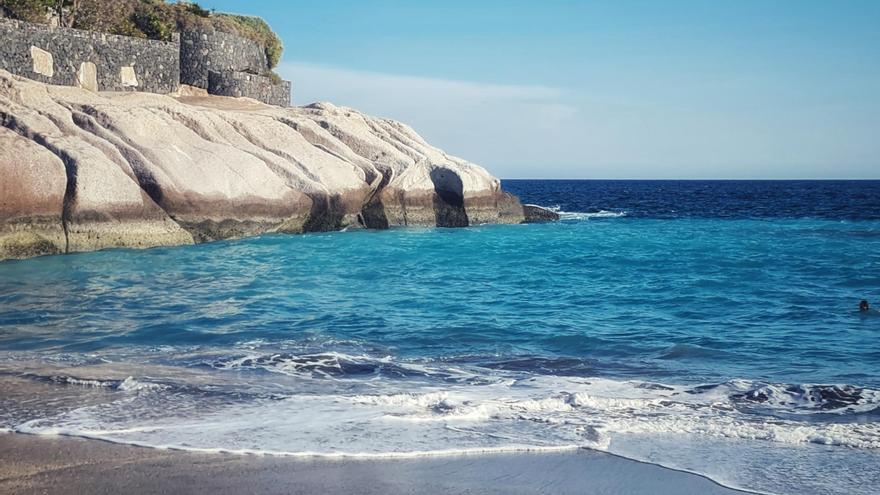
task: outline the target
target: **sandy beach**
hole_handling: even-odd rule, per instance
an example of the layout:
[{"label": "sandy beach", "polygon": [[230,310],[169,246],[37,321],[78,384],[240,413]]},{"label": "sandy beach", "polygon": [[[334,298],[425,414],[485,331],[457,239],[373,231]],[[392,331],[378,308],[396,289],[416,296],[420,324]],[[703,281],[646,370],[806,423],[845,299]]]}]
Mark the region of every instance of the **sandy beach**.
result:
[{"label": "sandy beach", "polygon": [[724,488],[706,478],[588,450],[566,453],[434,457],[404,460],[296,460],[287,458],[194,453],[134,447],[68,437],[42,437],[14,434],[0,434],[0,492],[10,494],[53,493],[60,494],[246,493],[327,494],[465,494],[470,493],[527,494],[735,494],[744,492]]}]

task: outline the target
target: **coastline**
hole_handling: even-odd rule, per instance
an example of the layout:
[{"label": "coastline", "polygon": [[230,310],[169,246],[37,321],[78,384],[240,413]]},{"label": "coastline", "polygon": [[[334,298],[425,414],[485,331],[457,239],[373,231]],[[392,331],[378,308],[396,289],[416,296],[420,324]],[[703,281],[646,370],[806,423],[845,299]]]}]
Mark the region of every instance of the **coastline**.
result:
[{"label": "coastline", "polygon": [[120,445],[102,441],[59,436],[44,437],[0,432],[0,492],[12,494],[43,493],[129,493],[136,494],[159,493],[350,493],[378,494],[413,493],[476,493],[631,494],[635,493],[731,495],[749,493],[724,487],[705,477],[636,461],[597,451],[583,450],[555,453],[534,453],[459,455],[397,459],[295,459],[282,457],[226,454],[206,454]]},{"label": "coastline", "polygon": [[142,248],[185,245],[275,233],[330,232],[348,228],[385,229],[393,227],[463,227],[485,224],[513,224],[557,219],[557,214],[533,207],[524,208],[516,197],[502,190],[500,180],[479,166],[433,147],[407,125],[323,102],[289,109],[225,97],[176,97],[139,92],[121,94],[95,93],[82,89],[49,85],[16,76],[0,68],[0,113],[9,117],[0,124],[0,195],[7,199],[0,206],[0,260],[118,248]]}]

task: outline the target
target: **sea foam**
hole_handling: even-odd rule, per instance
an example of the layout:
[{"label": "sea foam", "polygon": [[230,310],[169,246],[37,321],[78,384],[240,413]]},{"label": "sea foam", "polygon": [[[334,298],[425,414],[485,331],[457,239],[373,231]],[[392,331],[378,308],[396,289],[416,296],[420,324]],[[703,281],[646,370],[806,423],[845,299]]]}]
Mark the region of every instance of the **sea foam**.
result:
[{"label": "sea foam", "polygon": [[[854,463],[880,455],[880,424],[858,419],[880,407],[878,390],[847,385],[779,384],[740,380],[698,386],[595,377],[561,376],[535,373],[470,365],[459,362],[423,362],[340,352],[266,352],[258,342],[239,355],[238,346],[223,356],[212,350],[203,358],[186,353],[199,370],[155,379],[164,369],[140,365],[143,374],[120,379],[79,378],[74,375],[27,373],[20,377],[73,391],[95,389],[108,390],[101,402],[57,411],[22,422],[0,426],[19,433],[78,436],[134,445],[205,452],[222,452],[307,457],[395,458],[440,455],[559,450],[582,448],[597,449],[706,474],[731,485],[760,488],[760,481],[717,472],[681,450],[675,463],[651,453],[670,438],[702,438],[716,442],[716,449],[736,448],[737,442],[746,442],[753,455],[772,459],[779,446],[808,448],[792,459],[810,459],[820,454],[810,445],[851,449]],[[542,369],[541,360],[519,359],[518,364],[531,362]],[[386,376],[382,370],[396,370]]]}]

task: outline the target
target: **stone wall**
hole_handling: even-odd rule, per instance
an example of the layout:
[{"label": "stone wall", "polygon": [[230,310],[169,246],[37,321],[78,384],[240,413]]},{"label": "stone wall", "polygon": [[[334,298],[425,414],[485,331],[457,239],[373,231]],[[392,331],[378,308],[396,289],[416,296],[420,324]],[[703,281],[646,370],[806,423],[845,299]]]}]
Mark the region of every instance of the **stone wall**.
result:
[{"label": "stone wall", "polygon": [[0,68],[15,74],[45,83],[80,87],[94,91],[138,91],[158,93],[170,93],[176,91],[181,83],[205,89],[215,95],[253,98],[273,105],[290,106],[290,82],[276,83],[264,75],[270,71],[264,48],[252,41],[232,34],[206,30],[188,31],[180,35],[175,34],[172,43],[33,24],[0,17]]},{"label": "stone wall", "polygon": [[8,19],[0,18],[0,68],[27,78],[51,84],[83,87],[95,91],[138,91],[158,93],[169,93],[177,90],[180,80],[180,42],[176,34],[173,42],[166,42],[105,34],[66,28],[44,26]]},{"label": "stone wall", "polygon": [[253,74],[263,74],[270,70],[264,48],[251,40],[234,35],[217,31],[207,30],[184,31],[181,35],[181,50],[180,55],[181,67],[180,82],[189,85],[205,89],[209,88],[209,71],[222,72],[226,71],[239,72],[245,72]]},{"label": "stone wall", "polygon": [[249,97],[268,104],[286,107],[290,106],[291,90],[291,85],[289,81],[283,81],[277,84],[270,78],[247,73],[226,71],[222,72],[209,71],[208,93],[213,95],[237,97]]},{"label": "stone wall", "polygon": [[286,81],[278,84],[264,75],[271,71],[264,48],[254,41],[235,35],[212,30],[194,30],[181,33],[180,61],[181,65],[181,83],[205,89],[212,95],[253,98],[272,105],[290,106],[290,83]]}]

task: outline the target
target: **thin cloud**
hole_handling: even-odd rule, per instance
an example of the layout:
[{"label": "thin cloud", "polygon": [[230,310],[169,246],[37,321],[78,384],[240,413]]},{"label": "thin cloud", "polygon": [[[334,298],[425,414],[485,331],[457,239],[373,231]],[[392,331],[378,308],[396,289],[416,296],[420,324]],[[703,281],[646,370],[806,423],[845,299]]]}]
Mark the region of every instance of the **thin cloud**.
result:
[{"label": "thin cloud", "polygon": [[435,146],[484,166],[501,178],[525,177],[760,178],[829,176],[828,163],[838,163],[835,173],[842,177],[862,177],[871,168],[859,166],[876,156],[877,147],[868,135],[877,128],[873,101],[862,109],[863,121],[854,120],[851,111],[797,106],[784,113],[742,104],[744,97],[727,102],[728,93],[695,94],[693,98],[709,102],[697,108],[680,99],[682,88],[655,87],[651,96],[639,96],[638,88],[606,86],[577,90],[539,85],[498,84],[352,70],[300,62],[282,63],[279,73],[293,82],[293,97],[296,104],[327,101],[409,124]]},{"label": "thin cloud", "polygon": [[349,99],[369,103],[373,100],[402,99],[422,100],[431,95],[468,103],[484,101],[514,101],[529,102],[556,101],[564,97],[565,93],[561,89],[537,85],[514,85],[483,83],[364,71],[359,71],[299,62],[285,62],[278,69],[281,75],[294,81],[296,87],[294,95],[298,102],[305,103],[313,101],[332,99],[337,101]]},{"label": "thin cloud", "polygon": [[282,64],[278,70],[283,77],[293,81],[293,97],[296,104],[306,104],[316,101],[329,101],[335,104],[353,107],[370,114],[400,120],[412,126],[430,142],[454,154],[488,167],[494,173],[502,177],[520,174],[517,163],[533,167],[548,160],[547,151],[571,147],[565,142],[577,126],[578,109],[566,102],[571,97],[565,89],[544,86],[496,84],[361,71],[297,62]]}]

